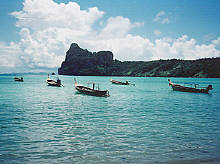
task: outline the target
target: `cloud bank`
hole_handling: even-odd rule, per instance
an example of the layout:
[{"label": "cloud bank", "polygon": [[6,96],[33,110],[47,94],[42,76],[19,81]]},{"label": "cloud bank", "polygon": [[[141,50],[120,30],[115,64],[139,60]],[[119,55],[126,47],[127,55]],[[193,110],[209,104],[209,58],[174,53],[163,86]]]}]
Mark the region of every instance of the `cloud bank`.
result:
[{"label": "cloud bank", "polygon": [[[9,70],[13,68],[17,70],[33,70],[52,69],[60,66],[65,57],[65,53],[72,42],[78,43],[80,47],[85,48],[91,51],[109,50],[114,53],[114,57],[120,60],[142,60],[169,59],[173,58],[186,59],[194,59],[208,57],[220,57],[220,52],[217,47],[220,45],[220,37],[216,40],[211,41],[210,44],[202,45],[197,44],[195,39],[189,38],[186,34],[175,39],[171,38],[162,38],[151,41],[150,39],[137,35],[132,35],[130,31],[136,28],[140,28],[145,25],[141,22],[132,22],[127,18],[121,16],[111,17],[106,20],[103,19],[104,11],[100,11],[97,7],[88,8],[87,10],[82,10],[78,4],[73,2],[65,3],[57,3],[52,0],[25,0],[23,3],[23,9],[10,14],[17,19],[16,25],[20,30],[20,41],[16,43],[12,42],[8,45],[4,43],[0,42],[0,68]],[[162,24],[169,23],[169,19],[165,17],[165,12],[160,12],[155,16],[154,21],[164,23]],[[160,35],[160,31],[154,31],[155,35]]]}]

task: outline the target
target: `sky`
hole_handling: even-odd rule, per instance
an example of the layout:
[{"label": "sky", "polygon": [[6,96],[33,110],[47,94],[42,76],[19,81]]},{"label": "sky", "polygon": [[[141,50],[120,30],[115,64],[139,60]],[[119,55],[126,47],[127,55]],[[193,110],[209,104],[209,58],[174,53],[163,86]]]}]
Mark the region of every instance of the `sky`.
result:
[{"label": "sky", "polygon": [[175,58],[188,60],[204,58],[220,57],[220,0],[165,0],[99,0],[19,0],[0,0],[0,73],[23,72],[35,72],[56,71],[64,60],[66,52],[72,43],[76,43],[82,48],[94,52],[105,50],[112,51],[115,59],[123,61],[147,61],[163,59],[171,59]]}]

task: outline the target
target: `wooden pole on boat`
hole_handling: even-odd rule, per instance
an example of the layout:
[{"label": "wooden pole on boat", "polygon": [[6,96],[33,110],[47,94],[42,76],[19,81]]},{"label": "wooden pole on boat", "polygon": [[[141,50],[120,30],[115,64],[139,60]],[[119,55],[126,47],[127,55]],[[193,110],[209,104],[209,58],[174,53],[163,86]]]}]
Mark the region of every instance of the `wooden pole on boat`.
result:
[{"label": "wooden pole on boat", "polygon": [[169,79],[168,78],[169,86],[171,85],[171,80]]},{"label": "wooden pole on boat", "polygon": [[74,78],[75,83],[74,84],[76,87],[77,83],[76,78]]}]

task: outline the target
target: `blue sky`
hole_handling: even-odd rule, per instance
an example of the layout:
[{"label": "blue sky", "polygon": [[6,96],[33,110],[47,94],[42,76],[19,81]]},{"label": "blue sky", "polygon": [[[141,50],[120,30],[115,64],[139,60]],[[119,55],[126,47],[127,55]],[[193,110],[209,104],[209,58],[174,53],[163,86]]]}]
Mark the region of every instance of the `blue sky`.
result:
[{"label": "blue sky", "polygon": [[[204,0],[164,0],[131,0],[127,1],[125,0],[121,1],[115,0],[108,1],[100,0],[92,1],[82,0],[78,0],[77,3],[80,4],[83,9],[85,9],[89,7],[96,6],[101,10],[105,11],[105,17],[107,18],[113,16],[121,16],[129,18],[131,21],[144,22],[146,26],[133,32],[153,38],[152,34],[155,28],[162,31],[164,36],[169,36],[178,37],[185,34],[189,35],[191,37],[201,39],[209,35],[215,38],[220,35],[220,0],[212,0],[208,1]],[[164,11],[171,22],[168,24],[163,24],[152,22],[152,21],[156,14],[160,12],[160,11]],[[61,0],[57,0],[57,2],[61,2]]]},{"label": "blue sky", "polygon": [[95,0],[91,1],[85,0],[77,0],[73,1],[67,0],[2,0],[0,3],[0,18],[1,22],[0,31],[0,57],[5,60],[0,61],[0,73],[4,72],[23,71],[43,71],[49,69],[57,69],[65,57],[65,53],[72,42],[78,43],[82,48],[86,48],[91,51],[110,50],[114,53],[115,58],[122,60],[151,60],[177,58],[184,59],[195,59],[207,57],[220,57],[219,49],[220,45],[220,0],[212,0],[208,1],[204,0],[155,0],[131,0],[127,1],[109,0]]}]

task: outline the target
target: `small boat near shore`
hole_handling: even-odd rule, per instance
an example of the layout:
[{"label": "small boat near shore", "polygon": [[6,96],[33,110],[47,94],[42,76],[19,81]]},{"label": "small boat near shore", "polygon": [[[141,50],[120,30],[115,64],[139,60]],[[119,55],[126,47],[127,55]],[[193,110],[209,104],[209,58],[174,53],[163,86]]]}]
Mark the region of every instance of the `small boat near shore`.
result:
[{"label": "small boat near shore", "polygon": [[99,86],[98,89],[95,89],[95,83],[91,83],[93,84],[93,88],[91,88],[84,86],[78,84],[76,80],[77,79],[73,79],[75,80],[75,89],[80,93],[93,96],[108,97],[109,95],[110,97],[109,92],[108,90],[99,90]]},{"label": "small boat near shore", "polygon": [[129,85],[130,83],[128,81],[124,82],[119,81],[115,80],[111,80],[113,79],[109,80],[113,83],[111,84],[124,85]]},{"label": "small boat near shore", "polygon": [[188,92],[199,93],[204,93],[208,94],[210,92],[208,91],[213,89],[212,86],[213,85],[208,85],[208,87],[199,87],[199,84],[194,84],[194,87],[188,87],[177,84],[172,83],[170,79],[168,79],[169,83],[169,87],[170,85],[174,91]]},{"label": "small boat near shore", "polygon": [[58,87],[64,86],[61,84],[61,81],[58,77],[56,81],[52,79],[49,78],[49,74],[48,76],[48,79],[46,81],[49,86],[53,86]]},{"label": "small boat near shore", "polygon": [[14,77],[14,81],[21,82],[25,81],[23,79],[23,77],[19,78],[17,78],[19,77]]}]

